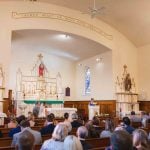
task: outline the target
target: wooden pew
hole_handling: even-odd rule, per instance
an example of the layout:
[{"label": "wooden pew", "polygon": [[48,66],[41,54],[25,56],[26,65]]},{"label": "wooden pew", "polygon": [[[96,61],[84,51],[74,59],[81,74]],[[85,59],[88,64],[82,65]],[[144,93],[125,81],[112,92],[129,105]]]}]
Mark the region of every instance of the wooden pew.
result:
[{"label": "wooden pew", "polygon": [[12,138],[8,137],[6,138],[0,138],[0,147],[11,146],[12,140]]},{"label": "wooden pew", "polygon": [[105,150],[106,147],[99,147],[97,148],[93,148],[88,150]]},{"label": "wooden pew", "polygon": [[39,130],[43,127],[41,126],[35,126],[33,127],[30,128],[37,131],[41,131]]},{"label": "wooden pew", "polygon": [[92,145],[93,148],[104,147],[106,147],[110,145],[110,138],[89,138],[91,139],[86,139],[86,142],[91,145]]},{"label": "wooden pew", "polygon": [[1,133],[2,131],[3,137],[8,137],[8,134],[11,129],[9,128],[0,128]]},{"label": "wooden pew", "polygon": [[0,150],[15,150],[15,147],[7,146],[5,147],[0,147]]},{"label": "wooden pew", "polygon": [[[2,131],[3,137],[9,137],[8,134],[11,129],[9,128],[0,128],[1,133]],[[39,130],[43,127],[41,126],[35,126],[30,128],[34,129],[32,130],[41,131]]]},{"label": "wooden pew", "polygon": [[[15,150],[15,147],[7,146],[5,147],[0,147],[0,150]],[[35,145],[34,148],[34,150],[40,150],[42,145]]]},{"label": "wooden pew", "polygon": [[140,122],[133,122],[131,123],[132,127],[137,128],[141,127],[142,125],[142,123]]},{"label": "wooden pew", "polygon": [[42,142],[44,142],[46,140],[50,139],[52,136],[52,134],[48,134],[46,135],[42,135]]},{"label": "wooden pew", "polygon": [[[8,137],[4,138],[0,138],[0,147],[2,147],[11,146],[12,140],[12,138]],[[42,138],[42,142],[44,142],[44,141],[49,139],[53,136],[50,134],[46,135],[43,135]]]}]

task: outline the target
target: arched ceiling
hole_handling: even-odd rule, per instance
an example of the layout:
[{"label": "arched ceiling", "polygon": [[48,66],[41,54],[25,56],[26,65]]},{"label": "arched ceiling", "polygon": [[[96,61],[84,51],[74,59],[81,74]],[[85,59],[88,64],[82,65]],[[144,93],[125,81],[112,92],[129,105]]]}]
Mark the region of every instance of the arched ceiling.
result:
[{"label": "arched ceiling", "polygon": [[[145,45],[150,44],[150,15],[149,17],[150,11],[150,1],[148,0],[96,0],[96,7],[99,8],[103,6],[105,7],[104,14],[99,15],[97,18],[98,18],[109,24],[125,35],[129,40],[133,42],[136,47],[140,47]],[[88,8],[88,7],[93,5],[93,0],[37,0],[40,2],[44,2],[54,4],[61,6],[62,6],[83,12],[87,12]],[[5,0],[0,0],[0,1],[4,1]],[[22,0],[17,0],[20,1]]]},{"label": "arched ceiling", "polygon": [[66,58],[73,61],[78,61],[83,60],[88,58],[93,57],[100,54],[110,50],[106,47],[96,42],[80,36],[72,34],[65,33],[57,31],[47,30],[42,30],[34,29],[32,30],[23,30],[13,31],[12,34],[12,50],[21,49],[36,51],[39,51],[58,56]]}]

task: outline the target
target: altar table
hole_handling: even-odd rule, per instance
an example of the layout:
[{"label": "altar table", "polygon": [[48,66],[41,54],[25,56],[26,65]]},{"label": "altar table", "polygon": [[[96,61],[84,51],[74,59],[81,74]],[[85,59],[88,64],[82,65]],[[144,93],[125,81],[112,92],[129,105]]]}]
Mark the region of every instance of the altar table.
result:
[{"label": "altar table", "polygon": [[65,102],[62,100],[24,100],[24,103],[29,104],[36,104],[34,103],[39,102],[44,103],[45,102],[47,104],[63,104]]}]

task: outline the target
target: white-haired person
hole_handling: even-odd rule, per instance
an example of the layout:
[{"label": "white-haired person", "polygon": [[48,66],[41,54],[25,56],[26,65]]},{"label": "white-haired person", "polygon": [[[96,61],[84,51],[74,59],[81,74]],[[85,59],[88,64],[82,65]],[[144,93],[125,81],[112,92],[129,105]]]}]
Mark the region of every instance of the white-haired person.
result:
[{"label": "white-haired person", "polygon": [[150,148],[149,146],[148,148],[148,135],[147,134],[144,130],[140,129],[136,129],[133,133],[133,146],[138,150],[149,150]]},{"label": "white-haired person", "polygon": [[92,148],[92,146],[88,144],[85,140],[88,136],[88,131],[86,127],[84,126],[80,126],[77,130],[77,136],[80,141],[83,148],[83,150],[87,150]]},{"label": "white-haired person", "polygon": [[64,150],[83,150],[80,140],[75,136],[74,135],[70,135],[66,137],[64,141]]},{"label": "white-haired person", "polygon": [[67,126],[63,123],[58,123],[53,132],[52,137],[51,139],[45,141],[42,146],[41,149],[42,150],[64,150],[64,140],[67,135],[68,135],[68,131]]},{"label": "white-haired person", "polygon": [[112,134],[114,129],[114,125],[111,119],[106,119],[105,122],[105,130],[103,130],[100,134],[100,138],[109,137],[111,137]]}]

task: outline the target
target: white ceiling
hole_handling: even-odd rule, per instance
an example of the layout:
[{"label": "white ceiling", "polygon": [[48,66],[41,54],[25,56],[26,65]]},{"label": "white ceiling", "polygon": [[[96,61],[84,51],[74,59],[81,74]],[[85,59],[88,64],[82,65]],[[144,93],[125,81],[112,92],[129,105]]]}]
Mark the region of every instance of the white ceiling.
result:
[{"label": "white ceiling", "polygon": [[[145,45],[150,44],[150,0],[96,0],[96,5],[99,9],[101,6],[105,6],[106,8],[104,11],[104,15],[99,16],[98,18],[104,21],[112,26],[118,30],[122,33],[138,47]],[[93,0],[37,0],[40,2],[45,2],[54,4],[67,7],[73,9],[78,10],[83,12],[87,12],[88,8],[88,7],[93,5]],[[4,1],[5,0],[0,0],[0,1]],[[22,0],[17,0],[20,1]]]},{"label": "white ceiling", "polygon": [[108,51],[109,49],[98,43],[88,39],[76,35],[64,33],[56,31],[46,30],[21,30],[19,31],[13,31],[12,36],[12,47],[14,50],[21,47],[21,48],[34,51],[39,51],[44,52],[55,55],[59,56],[75,61],[79,61],[84,59],[89,58],[104,52]]}]

